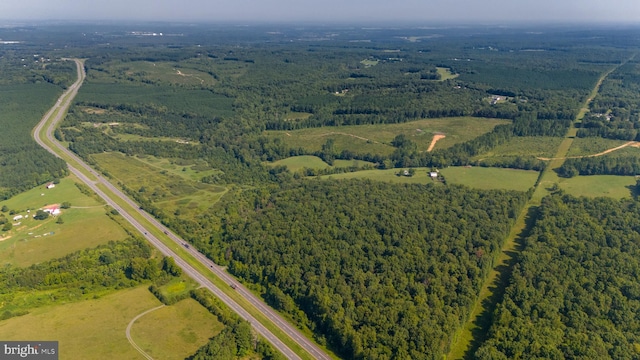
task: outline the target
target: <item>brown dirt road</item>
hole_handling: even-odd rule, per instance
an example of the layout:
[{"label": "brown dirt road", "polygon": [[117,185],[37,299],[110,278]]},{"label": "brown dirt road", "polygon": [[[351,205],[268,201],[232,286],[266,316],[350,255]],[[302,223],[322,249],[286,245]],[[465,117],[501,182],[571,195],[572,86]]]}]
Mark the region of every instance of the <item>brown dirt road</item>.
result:
[{"label": "brown dirt road", "polygon": [[438,141],[446,137],[445,135],[441,134],[435,134],[431,142],[429,148],[428,146],[427,152],[431,152],[435,146],[437,142]]},{"label": "brown dirt road", "polygon": [[579,156],[571,156],[560,158],[551,158],[537,157],[537,159],[545,161],[555,160],[570,159],[593,157],[601,156],[626,147],[631,146],[636,147],[640,147],[640,142],[632,141],[630,141],[626,143],[617,147],[612,148],[596,154],[587,155]]}]

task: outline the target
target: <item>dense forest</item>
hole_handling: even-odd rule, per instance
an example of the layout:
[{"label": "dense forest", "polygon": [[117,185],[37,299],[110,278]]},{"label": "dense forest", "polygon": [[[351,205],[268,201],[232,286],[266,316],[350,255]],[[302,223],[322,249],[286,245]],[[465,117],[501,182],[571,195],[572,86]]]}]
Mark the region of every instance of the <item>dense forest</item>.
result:
[{"label": "dense forest", "polygon": [[30,60],[28,67],[21,59],[26,53],[3,52],[0,48],[0,70],[3,74],[0,83],[0,128],[0,199],[5,199],[27,189],[64,176],[68,173],[64,162],[58,159],[37,145],[30,135],[32,129],[53,104],[62,91],[75,80],[75,70],[73,65],[49,61],[45,70],[34,61],[45,61],[45,59]]},{"label": "dense forest", "polygon": [[225,210],[222,237],[211,244],[195,244],[200,247],[208,246],[220,263],[228,263],[229,271],[240,278],[263,286],[266,301],[311,328],[345,358],[379,359],[390,358],[440,359],[447,348],[454,330],[467,319],[484,277],[493,264],[493,258],[509,232],[511,224],[526,200],[525,193],[496,191],[482,192],[454,186],[400,186],[368,181],[305,181],[298,185],[283,185],[269,193],[262,190],[243,193],[241,201],[232,201]]},{"label": "dense forest", "polygon": [[543,200],[539,216],[531,236],[527,238],[503,300],[496,312],[488,340],[474,356],[479,359],[606,359],[638,359],[640,342],[640,235],[640,208],[635,201],[617,201],[604,198],[592,199],[556,194]]}]

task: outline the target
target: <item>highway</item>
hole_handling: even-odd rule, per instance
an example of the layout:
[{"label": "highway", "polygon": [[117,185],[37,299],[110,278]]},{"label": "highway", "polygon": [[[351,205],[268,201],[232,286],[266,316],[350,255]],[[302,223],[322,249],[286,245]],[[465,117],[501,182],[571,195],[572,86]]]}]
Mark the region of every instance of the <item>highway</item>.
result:
[{"label": "highway", "polygon": [[[35,128],[33,136],[38,144],[57,157],[62,153],[85,171],[81,171],[68,162],[68,169],[97,194],[110,206],[117,210],[123,218],[130,222],[144,237],[164,255],[173,257],[177,265],[181,267],[183,271],[195,280],[202,286],[208,289],[242,318],[250,322],[254,329],[289,359],[300,359],[300,357],[290,349],[247,311],[217,287],[207,278],[156,237],[129,213],[133,210],[145,218],[151,225],[163,233],[175,243],[175,248],[182,248],[227,284],[234,287],[236,292],[246,300],[315,359],[332,359],[327,354],[261,300],[239,283],[221,267],[214,263],[172,232],[149,214],[144,211],[132,200],[73,153],[57,141],[52,134],[57,124],[61,121],[83,82],[86,76],[83,63],[77,59],[63,59],[76,61],[78,80],[62,94],[56,103],[44,116]],[[131,206],[132,210],[127,211],[110,198],[98,185],[105,187],[116,196]],[[45,135],[49,142],[55,145],[56,149],[50,148],[40,137],[43,127],[49,122]],[[88,177],[85,172],[91,174],[95,180]]]}]

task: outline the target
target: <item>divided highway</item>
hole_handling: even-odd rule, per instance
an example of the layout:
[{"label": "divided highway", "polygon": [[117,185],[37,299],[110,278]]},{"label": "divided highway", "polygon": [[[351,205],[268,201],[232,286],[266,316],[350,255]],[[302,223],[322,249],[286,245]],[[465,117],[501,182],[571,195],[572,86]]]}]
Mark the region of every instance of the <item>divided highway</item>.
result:
[{"label": "divided highway", "polygon": [[[299,356],[234,300],[213,284],[214,283],[197,270],[170,247],[166,245],[132,216],[130,212],[136,212],[175,243],[176,248],[181,248],[193,258],[205,266],[221,280],[234,287],[236,292],[252,305],[259,312],[315,359],[332,359],[326,353],[302,334],[260,299],[240,284],[222,268],[192,247],[188,246],[185,241],[176,235],[149,214],[140,209],[138,205],[78,157],[53,138],[52,134],[56,126],[63,117],[77,93],[85,78],[84,63],[77,59],[64,59],[76,61],[78,80],[62,94],[56,103],[35,127],[33,136],[38,144],[59,158],[62,153],[67,160],[69,170],[103,199],[107,204],[115,209],[128,221],[154,246],[164,255],[173,257],[177,265],[181,267],[184,272],[208,289],[241,317],[250,322],[254,329],[289,359],[301,359]],[[114,201],[99,185],[103,187],[131,207],[128,211]],[[46,126],[46,143],[41,137],[42,130]],[[90,174],[94,179],[89,178],[86,174]],[[54,149],[48,144],[53,144]]]}]

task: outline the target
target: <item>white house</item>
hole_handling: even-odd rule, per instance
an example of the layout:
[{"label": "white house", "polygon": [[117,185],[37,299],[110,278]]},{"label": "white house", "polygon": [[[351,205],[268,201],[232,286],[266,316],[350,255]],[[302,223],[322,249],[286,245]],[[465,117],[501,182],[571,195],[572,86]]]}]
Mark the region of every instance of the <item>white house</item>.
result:
[{"label": "white house", "polygon": [[17,215],[13,217],[13,221],[17,221],[23,219],[23,215]]},{"label": "white house", "polygon": [[56,207],[47,207],[49,208],[44,208],[43,211],[48,213],[51,215],[55,216],[60,214],[60,208]]},{"label": "white house", "polygon": [[48,183],[46,186],[47,189],[51,189],[55,187],[55,184],[53,183]]},{"label": "white house", "polygon": [[429,176],[432,178],[437,178],[438,176],[438,172],[434,171],[430,171],[432,172],[429,172]]}]

